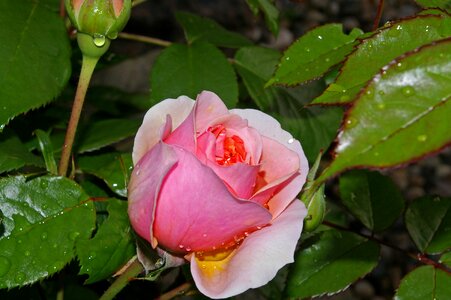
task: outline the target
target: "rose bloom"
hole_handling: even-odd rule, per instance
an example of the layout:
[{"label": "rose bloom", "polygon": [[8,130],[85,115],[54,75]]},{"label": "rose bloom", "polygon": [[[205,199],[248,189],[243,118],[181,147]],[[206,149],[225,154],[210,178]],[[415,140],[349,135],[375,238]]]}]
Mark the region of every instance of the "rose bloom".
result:
[{"label": "rose bloom", "polygon": [[226,298],[263,285],[272,279],[280,268],[293,261],[294,251],[301,232],[306,209],[302,202],[295,199],[305,182],[308,169],[308,163],[299,142],[283,129],[275,119],[259,111],[251,109],[234,109],[229,111],[219,97],[211,92],[205,91],[198,95],[196,102],[185,96],[174,99],[167,99],[152,107],[147,113],[135,139],[133,158],[135,166],[129,185],[129,216],[134,230],[167,257],[190,262],[191,272],[197,287],[204,294],[212,298]]}]

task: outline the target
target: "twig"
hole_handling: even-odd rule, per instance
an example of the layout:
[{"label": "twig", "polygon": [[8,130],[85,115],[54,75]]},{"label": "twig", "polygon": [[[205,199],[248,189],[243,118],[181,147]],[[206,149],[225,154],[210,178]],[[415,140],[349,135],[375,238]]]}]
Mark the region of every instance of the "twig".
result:
[{"label": "twig", "polygon": [[185,283],[181,285],[166,293],[162,295],[158,298],[155,300],[169,300],[174,298],[174,297],[182,295],[186,293],[191,287],[192,286],[191,283]]},{"label": "twig", "polygon": [[398,251],[404,254],[421,263],[428,265],[432,265],[432,266],[441,270],[451,275],[451,270],[442,264],[435,261],[429,258],[425,254],[417,253],[413,253],[406,250],[385,242],[377,238],[372,235],[367,235],[363,233],[355,231],[349,228],[336,224],[327,221],[323,221],[323,224],[336,229],[354,233],[359,235],[365,238],[376,242],[380,244]]},{"label": "twig", "polygon": [[119,33],[118,37],[121,38],[136,41],[142,42],[155,45],[166,47],[170,46],[172,43],[168,41],[163,40],[156,38],[139,35],[127,33],[121,32],[123,33]]},{"label": "twig", "polygon": [[379,25],[382,15],[384,4],[384,0],[379,0],[378,6],[377,8],[377,12],[374,21],[372,30],[375,31],[379,26]]}]

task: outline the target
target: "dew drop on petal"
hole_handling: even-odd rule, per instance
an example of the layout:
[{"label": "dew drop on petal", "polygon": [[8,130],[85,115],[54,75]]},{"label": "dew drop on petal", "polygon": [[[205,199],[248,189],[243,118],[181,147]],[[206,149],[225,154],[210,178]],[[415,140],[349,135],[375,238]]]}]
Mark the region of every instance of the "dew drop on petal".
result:
[{"label": "dew drop on petal", "polygon": [[290,138],[288,141],[288,144],[292,144],[294,142],[294,138]]}]

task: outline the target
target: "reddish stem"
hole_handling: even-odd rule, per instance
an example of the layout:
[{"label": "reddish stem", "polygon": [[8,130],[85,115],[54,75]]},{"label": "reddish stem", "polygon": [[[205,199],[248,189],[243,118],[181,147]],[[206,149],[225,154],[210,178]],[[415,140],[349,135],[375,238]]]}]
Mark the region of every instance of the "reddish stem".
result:
[{"label": "reddish stem", "polygon": [[394,245],[392,245],[372,236],[359,232],[353,230],[337,224],[332,223],[327,221],[323,221],[323,224],[336,229],[354,233],[359,235],[365,238],[376,242],[387,247],[394,249],[406,255],[419,262],[424,264],[433,266],[433,267],[441,270],[451,275],[451,270],[442,264],[431,259],[424,254],[418,253],[413,253],[406,250],[398,247]]},{"label": "reddish stem", "polygon": [[377,8],[377,12],[373,25],[372,31],[375,31],[379,26],[379,25],[382,15],[384,4],[384,0],[379,0],[378,6]]}]

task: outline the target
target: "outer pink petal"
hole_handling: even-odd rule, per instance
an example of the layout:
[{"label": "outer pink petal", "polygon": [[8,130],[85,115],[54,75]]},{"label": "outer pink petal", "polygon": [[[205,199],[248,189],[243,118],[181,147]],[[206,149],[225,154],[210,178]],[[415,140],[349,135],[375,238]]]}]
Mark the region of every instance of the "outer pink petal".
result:
[{"label": "outer pink petal", "polygon": [[214,265],[202,266],[203,262],[196,259],[195,255],[191,255],[191,272],[197,287],[202,293],[211,298],[227,298],[242,293],[248,289],[262,286],[274,278],[279,269],[285,265],[294,261],[293,257],[296,245],[301,233],[303,224],[303,220],[307,212],[305,207],[300,201],[296,200],[282,213],[275,219],[271,225],[253,233],[243,241],[243,244],[232,253],[232,257],[223,264],[219,263]]},{"label": "outer pink petal", "polygon": [[167,175],[161,188],[155,214],[154,234],[162,248],[177,252],[210,250],[224,243],[233,242],[235,236],[241,236],[246,230],[268,224],[271,220],[271,214],[263,207],[256,203],[238,199],[232,195],[219,177],[208,167],[204,165],[191,153],[175,146],[170,146],[175,152],[178,158],[178,163]]},{"label": "outer pink petal", "polygon": [[177,162],[177,157],[174,151],[166,145],[160,142],[145,155],[142,158],[135,167],[131,177],[128,189],[128,211],[131,223],[136,232],[142,237],[151,243],[156,247],[156,242],[152,236],[152,225],[157,196],[162,182],[169,171]]},{"label": "outer pink petal", "polygon": [[176,99],[167,99],[155,105],[149,109],[144,118],[143,123],[136,134],[133,152],[133,160],[135,164],[155,145],[160,141],[161,131],[166,122],[166,116],[170,114],[172,121],[172,128],[176,128],[187,118],[193,107],[195,102],[191,99],[185,96],[182,96]]},{"label": "outer pink petal", "polygon": [[196,100],[197,104],[195,120],[196,120],[196,128],[197,132],[201,133],[208,129],[214,120],[222,116],[229,114],[228,110],[223,102],[214,92],[204,91],[198,95]]},{"label": "outer pink petal", "polygon": [[299,192],[304,184],[308,173],[308,163],[300,143],[293,138],[291,134],[281,128],[280,123],[272,117],[257,110],[249,109],[235,109],[230,112],[240,116],[244,119],[248,120],[250,126],[254,128],[262,135],[272,139],[287,147],[299,155],[300,163],[299,175],[293,179],[278,194],[276,194],[268,204],[271,211],[275,217],[284,210],[286,206],[292,199],[293,195]]}]

